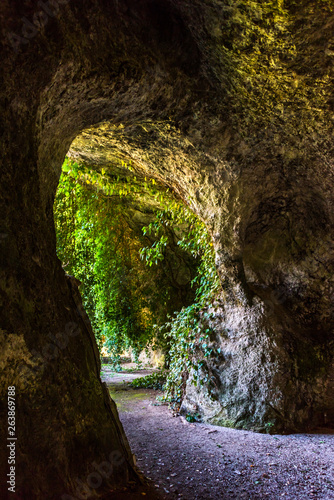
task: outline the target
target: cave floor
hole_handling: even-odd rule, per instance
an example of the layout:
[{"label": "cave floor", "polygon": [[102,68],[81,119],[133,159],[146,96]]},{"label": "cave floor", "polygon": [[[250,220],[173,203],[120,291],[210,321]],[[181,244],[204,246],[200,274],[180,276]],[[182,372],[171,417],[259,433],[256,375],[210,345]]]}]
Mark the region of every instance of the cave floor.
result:
[{"label": "cave floor", "polygon": [[[161,392],[147,389],[129,389],[125,383],[128,375],[123,372],[112,377],[108,374],[104,379],[108,383],[111,395],[117,404],[121,420],[139,468],[145,476],[152,480],[161,499],[209,500],[242,499],[273,499],[283,498],[291,500],[322,499],[334,499],[334,433],[322,430],[314,434],[269,435],[197,423],[189,423],[182,417],[173,415],[166,405],[159,403],[156,398]],[[137,377],[148,373],[136,371]],[[142,493],[141,498],[148,498]]]}]

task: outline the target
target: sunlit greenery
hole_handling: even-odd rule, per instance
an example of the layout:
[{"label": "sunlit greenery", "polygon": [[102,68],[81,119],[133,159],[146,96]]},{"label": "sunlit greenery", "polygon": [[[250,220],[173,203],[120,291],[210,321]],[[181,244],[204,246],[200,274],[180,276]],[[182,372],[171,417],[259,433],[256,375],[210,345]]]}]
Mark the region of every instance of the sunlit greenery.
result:
[{"label": "sunlit greenery", "polygon": [[[66,159],[55,202],[54,211],[57,236],[57,252],[67,273],[73,275],[82,282],[80,288],[85,308],[91,321],[100,349],[106,348],[117,368],[122,353],[131,347],[137,356],[143,348],[150,346],[162,348],[166,355],[166,366],[170,369],[165,386],[167,399],[178,402],[181,398],[183,377],[195,364],[192,355],[195,339],[201,338],[202,345],[208,332],[201,332],[200,312],[217,291],[219,283],[215,268],[212,243],[204,224],[183,204],[156,189],[153,182],[144,180],[145,188],[150,190],[150,195],[160,199],[162,209],[157,211],[150,224],[142,228],[142,233],[135,234],[128,221],[121,198],[137,196],[141,188],[136,178],[122,179],[107,176],[103,168],[100,173]],[[175,227],[178,235],[177,245],[198,264],[192,282],[194,302],[190,305],[173,302],[173,292],[166,278],[166,251],[173,243],[171,237],[175,238]]]},{"label": "sunlit greenery", "polygon": [[[149,273],[139,254],[141,246],[148,242],[143,238],[135,237],[124,215],[122,205],[114,200],[131,193],[135,188],[119,180],[109,181],[104,177],[104,171],[101,175],[66,159],[57,193],[54,210],[57,235],[57,252],[67,273],[73,275],[82,282],[80,289],[85,308],[89,316],[100,348],[105,347],[117,365],[123,351],[131,346],[135,354],[156,340],[153,325],[160,322],[164,316],[164,307],[168,302],[170,290],[164,281],[160,269],[153,270]],[[163,287],[158,291],[155,280],[162,280]]]},{"label": "sunlit greenery", "polygon": [[160,372],[153,373],[144,377],[137,378],[130,383],[130,387],[138,389],[139,388],[143,388],[159,390],[163,390],[166,379],[167,371],[158,371]]},{"label": "sunlit greenery", "polygon": [[183,308],[166,322],[160,329],[164,334],[169,346],[168,359],[169,373],[164,387],[166,399],[177,406],[181,400],[187,375],[192,368],[200,368],[193,354],[195,345],[200,345],[207,356],[206,341],[210,333],[208,329],[203,330],[201,312],[212,300],[219,287],[219,279],[215,268],[213,247],[211,239],[203,223],[186,207],[175,202],[169,204],[166,210],[158,213],[155,220],[147,227],[143,228],[144,233],[153,231],[161,236],[153,247],[141,249],[141,254],[150,266],[163,257],[161,251],[168,243],[168,238],[165,233],[170,224],[186,224],[187,229],[184,233],[183,238],[177,243],[199,260],[197,274],[193,281],[193,285],[196,286],[196,295],[194,303]]},{"label": "sunlit greenery", "polygon": [[[325,96],[331,80],[329,63],[326,68],[317,68],[312,75],[312,65],[309,57],[317,58],[314,44],[307,44],[303,38],[311,28],[317,33],[324,17],[331,18],[333,11],[333,2],[329,0],[319,0],[317,10],[311,2],[302,4],[295,0],[284,1],[280,0],[237,0],[227,0],[223,8],[224,18],[221,34],[220,43],[213,47],[213,52],[220,61],[222,70],[222,78],[226,84],[228,101],[234,109],[233,118],[240,134],[246,137],[258,132],[258,127],[267,127],[275,123],[279,133],[283,133],[283,127],[291,135],[291,130],[304,128],[306,133],[309,127],[318,124],[326,127],[325,112]],[[301,57],[310,71],[295,71],[300,66]],[[298,37],[291,37],[291,32],[299,32]],[[319,43],[319,50],[323,51],[323,44]]]}]

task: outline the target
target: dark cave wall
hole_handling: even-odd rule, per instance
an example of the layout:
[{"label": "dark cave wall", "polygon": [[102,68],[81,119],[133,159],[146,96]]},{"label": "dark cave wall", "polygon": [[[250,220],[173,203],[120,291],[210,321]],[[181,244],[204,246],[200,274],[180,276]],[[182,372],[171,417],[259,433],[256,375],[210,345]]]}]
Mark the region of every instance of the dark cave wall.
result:
[{"label": "dark cave wall", "polygon": [[[279,411],[278,428],[302,428],[333,419],[332,366],[333,353],[333,12],[329,2],[288,2],[282,11],[274,1],[265,9],[258,3],[171,1],[118,2],[73,0],[59,3],[59,12],[46,16],[38,32],[29,31],[24,18],[31,22],[40,9],[36,1],[2,1],[0,9],[2,32],[0,114],[1,152],[1,282],[1,421],[5,423],[7,385],[17,386],[17,471],[18,498],[58,498],[66,491],[75,492],[77,477],[85,482],[94,461],[100,463],[116,449],[125,459],[100,489],[126,484],[130,477],[137,481],[124,435],[100,379],[91,331],[77,308],[76,293],[67,282],[55,254],[52,205],[63,158],[76,136],[89,126],[88,136],[105,135],[104,139],[77,141],[76,154],[101,163],[102,150],[111,145],[110,157],[131,158],[139,175],[154,177],[173,189],[205,221],[213,237],[223,289],[217,308],[216,342],[222,347],[224,357],[209,362],[208,370],[215,370],[219,388],[214,393],[215,411],[224,420],[257,428],[271,421],[270,404]],[[75,324],[66,347],[47,353],[56,336]],[[193,394],[189,384],[188,404],[209,403],[212,395]],[[1,477],[6,473],[7,450],[0,447]],[[257,377],[264,382],[260,399],[253,385]],[[5,443],[6,426],[1,425],[0,440]],[[1,495],[6,498],[3,481]]]},{"label": "dark cave wall", "polygon": [[[107,391],[100,382],[100,364],[93,333],[81,307],[77,292],[66,279],[55,253],[55,239],[52,222],[52,213],[46,213],[41,203],[33,143],[30,130],[21,129],[19,137],[13,120],[13,133],[8,142],[14,145],[12,155],[8,154],[2,173],[2,197],[1,281],[1,439],[4,444],[7,438],[6,412],[7,386],[16,386],[16,427],[17,431],[16,464],[16,498],[59,498],[64,494],[77,491],[77,479],[86,484],[88,475],[95,471],[92,464],[110,460],[111,452],[114,470],[109,480],[105,480],[100,492],[109,485],[119,486],[136,477],[127,441]],[[1,498],[7,498],[7,486],[4,480],[8,471],[7,450],[4,445],[1,449]],[[10,122],[5,133],[11,132]],[[87,454],[89,460],[81,460]]]}]

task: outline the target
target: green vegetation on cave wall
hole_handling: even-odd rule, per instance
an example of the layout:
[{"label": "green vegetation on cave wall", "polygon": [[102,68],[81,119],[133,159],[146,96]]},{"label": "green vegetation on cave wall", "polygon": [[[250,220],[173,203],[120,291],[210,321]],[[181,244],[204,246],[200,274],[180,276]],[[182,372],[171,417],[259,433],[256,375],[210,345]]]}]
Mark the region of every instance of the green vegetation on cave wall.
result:
[{"label": "green vegetation on cave wall", "polygon": [[111,180],[104,177],[104,171],[100,174],[66,159],[64,164],[55,202],[54,212],[57,236],[57,252],[66,272],[81,281],[80,291],[100,349],[105,348],[110,354],[116,366],[123,351],[131,347],[136,354],[149,345],[164,347],[163,339],[156,337],[153,325],[162,323],[166,319],[166,314],[174,309],[173,291],[161,267],[148,268],[140,257],[140,248],[147,243],[147,239],[131,228],[125,215],[125,206],[121,201],[123,197],[130,196],[135,188],[117,179]]},{"label": "green vegetation on cave wall", "polygon": [[[211,52],[211,57],[220,70],[220,75],[226,87],[226,98],[231,109],[232,120],[241,137],[250,139],[271,128],[293,148],[297,147],[299,136],[308,134],[311,128],[317,128],[320,135],[319,140],[324,140],[331,126],[326,117],[329,108],[325,97],[331,90],[332,82],[331,69],[333,53],[333,23],[332,18],[334,6],[332,0],[319,0],[315,3],[292,0],[270,0],[265,2],[242,0],[227,0],[222,7],[223,16],[211,19],[211,27],[216,37]],[[296,138],[295,130],[300,131]]]},{"label": "green vegetation on cave wall", "polygon": [[[75,477],[91,473],[91,463],[104,461],[112,443],[115,450],[121,446],[116,417],[109,416],[111,407],[98,380],[90,336],[72,303],[71,292],[55,256],[50,206],[58,179],[58,169],[72,139],[83,132],[83,139],[75,158],[91,159],[86,154],[93,151],[101,168],[95,137],[90,148],[86,128],[102,122],[124,130],[117,144],[101,131],[101,146],[138,160],[139,167],[197,202],[194,208],[208,224],[213,235],[220,274],[229,273],[228,315],[221,315],[216,322],[218,349],[223,342],[222,357],[210,362],[208,376],[216,375],[217,412],[225,411],[223,418],[249,428],[275,423],[274,430],[302,431],[318,424],[334,420],[332,373],[322,359],[333,361],[333,156],[333,1],[312,0],[260,1],[241,0],[177,2],[131,2],[131,9],[122,9],[122,2],[92,2],[88,13],[87,2],[68,2],[40,33],[21,46],[19,55],[4,43],[2,54],[1,115],[3,140],[1,178],[1,252],[3,278],[0,285],[3,304],[2,326],[5,330],[0,360],[3,386],[18,385],[20,445],[17,466],[27,474],[18,476],[18,490],[26,497],[60,498],[65,490],[75,496]],[[70,320],[79,323],[83,333],[80,343],[72,340],[55,362],[48,362],[46,370],[35,370],[25,391],[19,368],[32,366],[34,349],[43,350],[49,333],[56,336]],[[22,16],[32,20],[33,2],[5,2],[1,2],[3,33],[20,33]],[[127,461],[105,485],[108,489],[126,485],[131,455],[126,454]],[[254,304],[236,303],[233,297],[246,281],[256,294]],[[240,311],[239,336],[234,329],[220,333],[219,326]],[[270,5],[282,7],[285,29],[274,15]],[[272,299],[277,290],[285,302],[278,307]],[[156,4],[162,6],[162,16],[147,7]],[[0,457],[4,475],[5,449]],[[5,439],[5,426],[0,428],[1,438]],[[176,129],[166,132],[169,123]],[[50,457],[41,463],[40,456]]]},{"label": "green vegetation on cave wall", "polygon": [[[136,355],[149,346],[163,349],[169,359],[171,336],[166,334],[166,321],[184,306],[190,306],[203,287],[202,279],[204,273],[200,248],[204,241],[209,241],[203,224],[188,210],[169,196],[158,191],[151,181],[148,193],[164,202],[164,207],[150,215],[148,227],[141,225],[139,229],[130,225],[125,201],[143,195],[135,182],[106,176],[104,170],[97,172],[66,158],[55,201],[54,212],[57,236],[57,252],[67,273],[75,276],[81,283],[80,289],[86,310],[90,318],[99,347],[107,349],[117,367],[122,352],[131,347]],[[171,253],[174,259],[186,256],[191,265],[187,284],[182,284],[188,294],[177,295],[171,276],[173,272],[170,261]],[[175,242],[179,253],[172,252]],[[208,248],[212,255],[211,243]],[[149,188],[145,179],[144,185]],[[181,268],[185,265],[181,260]]]},{"label": "green vegetation on cave wall", "polygon": [[[201,332],[200,319],[201,309],[207,305],[218,288],[218,279],[215,267],[212,243],[204,224],[184,205],[173,199],[169,194],[158,192],[153,183],[149,187],[150,196],[160,199],[161,206],[151,213],[146,226],[140,225],[140,231],[129,224],[129,206],[124,202],[143,195],[135,182],[106,176],[104,170],[97,172],[66,158],[55,201],[54,212],[57,235],[57,252],[67,273],[71,274],[81,281],[80,291],[100,349],[105,348],[111,355],[115,366],[119,367],[120,353],[131,347],[137,355],[148,346],[163,349],[169,373],[166,385],[166,399],[179,406],[183,395],[184,381],[190,370],[198,365],[192,354],[194,345],[200,343],[205,354],[208,331]],[[187,256],[193,267],[187,286],[192,291],[180,301],[176,295],[171,276],[170,253],[176,243],[178,254],[173,253],[173,257]]]},{"label": "green vegetation on cave wall", "polygon": [[[141,253],[149,266],[163,257],[161,251],[168,242],[165,229],[172,224],[181,224],[187,221],[188,231],[178,243],[185,250],[199,261],[196,275],[192,283],[196,286],[195,298],[193,303],[183,308],[160,327],[160,331],[168,341],[169,349],[167,359],[169,371],[165,385],[165,400],[169,401],[176,408],[180,407],[184,394],[186,381],[189,376],[190,370],[194,372],[193,382],[203,384],[200,375],[201,368],[203,364],[202,357],[206,358],[212,354],[212,350],[209,346],[209,341],[212,331],[203,324],[203,317],[204,311],[211,303],[220,288],[219,280],[215,265],[212,241],[204,224],[186,206],[172,203],[163,211],[158,212],[154,221],[147,227],[143,228],[143,233],[154,232],[159,238],[152,247],[142,248]],[[198,355],[193,355],[196,348]]]},{"label": "green vegetation on cave wall", "polygon": [[64,172],[58,188],[55,210],[55,216],[57,232],[57,252],[67,273],[72,274],[83,283],[80,289],[86,310],[90,318],[100,349],[104,344],[117,360],[118,355],[131,344],[134,348],[139,350],[151,340],[152,323],[153,319],[150,306],[155,294],[154,287],[143,278],[143,267],[140,263],[138,256],[139,249],[137,240],[131,237],[131,231],[122,215],[121,207],[96,190],[89,189],[86,178],[86,185],[76,181],[77,171],[72,169],[71,174]]}]

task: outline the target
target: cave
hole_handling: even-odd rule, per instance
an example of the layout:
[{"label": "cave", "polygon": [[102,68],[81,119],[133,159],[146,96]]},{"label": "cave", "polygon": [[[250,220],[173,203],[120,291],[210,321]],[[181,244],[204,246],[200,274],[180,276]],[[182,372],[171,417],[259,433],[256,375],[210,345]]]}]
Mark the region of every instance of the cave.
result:
[{"label": "cave", "polygon": [[[53,203],[65,154],[99,168],[111,169],[115,159],[132,161],[138,177],[153,179],[182,199],[206,225],[213,242],[222,290],[208,309],[213,346],[219,346],[219,353],[207,360],[205,370],[212,383],[195,388],[190,372],[182,405],[188,411],[199,406],[207,422],[263,431],[269,424],[279,432],[302,431],[334,423],[333,260],[333,171],[334,69],[333,7],[330,2],[311,0],[272,2],[158,0],[50,0],[46,2],[3,0],[0,9],[2,31],[1,54],[1,248],[1,355],[1,444],[8,441],[8,387],[15,387],[16,408],[16,469],[25,472],[17,475],[15,499],[75,498],[78,477],[87,477],[95,471],[91,464],[112,463],[113,471],[99,491],[100,497],[141,482],[115,406],[100,378],[100,362],[91,327],[74,283],[66,276],[56,255]],[[0,445],[1,478],[8,474],[8,448]],[[1,479],[0,498],[8,498],[7,483]]]}]

